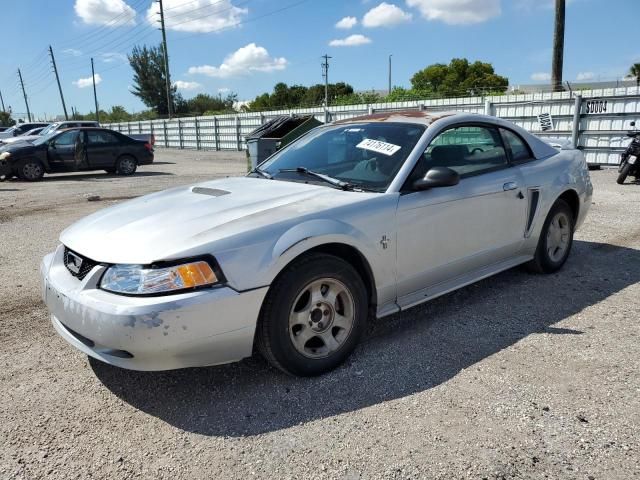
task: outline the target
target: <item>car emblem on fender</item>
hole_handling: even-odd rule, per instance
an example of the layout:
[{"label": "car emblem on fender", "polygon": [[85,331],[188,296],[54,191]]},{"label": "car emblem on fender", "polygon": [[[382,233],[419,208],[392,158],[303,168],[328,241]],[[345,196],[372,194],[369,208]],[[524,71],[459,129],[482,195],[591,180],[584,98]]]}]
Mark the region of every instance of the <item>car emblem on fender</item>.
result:
[{"label": "car emblem on fender", "polygon": [[74,273],[78,274],[82,265],[83,261],[82,258],[75,254],[69,251],[68,253],[67,251],[67,265],[68,269]]}]

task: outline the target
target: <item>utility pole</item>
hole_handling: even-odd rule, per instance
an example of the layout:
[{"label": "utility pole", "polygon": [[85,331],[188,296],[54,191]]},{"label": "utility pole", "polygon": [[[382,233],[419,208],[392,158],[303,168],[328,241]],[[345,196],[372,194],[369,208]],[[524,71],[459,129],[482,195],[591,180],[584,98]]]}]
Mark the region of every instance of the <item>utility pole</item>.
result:
[{"label": "utility pole", "polygon": [[325,98],[324,102],[325,104],[325,108],[329,106],[328,85],[328,77],[329,61],[332,57],[325,54],[325,55],[321,57],[325,60],[322,64],[323,73],[323,77],[325,81]]},{"label": "utility pole", "polygon": [[6,112],[3,99],[1,91],[0,92],[0,103],[2,108],[2,112]]},{"label": "utility pole", "polygon": [[95,108],[96,116],[96,120],[99,124],[99,109],[97,97],[96,86],[95,77],[94,64],[94,60],[92,56],[91,60],[92,74],[93,86],[94,96]]},{"label": "utility pole", "polygon": [[555,21],[553,47],[552,72],[552,87],[553,91],[562,91],[563,58],[564,44],[565,16],[565,0],[555,0]]},{"label": "utility pole", "polygon": [[29,122],[31,122],[31,116],[26,93],[20,69],[18,69],[18,73],[21,86],[23,93],[24,98],[27,111],[28,119]]},{"label": "utility pole", "polygon": [[160,15],[160,19],[162,34],[162,41],[164,58],[167,99],[168,115],[171,119],[173,112],[173,108],[171,92],[171,86],[169,68],[168,50],[167,49],[166,34],[164,18],[163,0],[157,0],[159,4]]},{"label": "utility pole", "polygon": [[65,121],[69,119],[68,116],[65,102],[58,73],[56,64],[55,59],[51,45],[49,47],[49,51],[51,58],[52,64],[56,78],[57,83],[60,95],[64,113],[65,117]]},{"label": "utility pole", "polygon": [[391,94],[392,88],[392,58],[393,54],[389,54],[388,65],[388,94]]}]

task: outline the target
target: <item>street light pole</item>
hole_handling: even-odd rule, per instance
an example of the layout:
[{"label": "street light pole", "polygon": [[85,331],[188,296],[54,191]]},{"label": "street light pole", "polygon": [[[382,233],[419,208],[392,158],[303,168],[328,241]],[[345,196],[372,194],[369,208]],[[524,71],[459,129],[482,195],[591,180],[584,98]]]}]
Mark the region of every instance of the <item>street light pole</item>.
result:
[{"label": "street light pole", "polygon": [[388,58],[388,94],[391,94],[392,88],[392,58],[393,54],[390,54]]}]

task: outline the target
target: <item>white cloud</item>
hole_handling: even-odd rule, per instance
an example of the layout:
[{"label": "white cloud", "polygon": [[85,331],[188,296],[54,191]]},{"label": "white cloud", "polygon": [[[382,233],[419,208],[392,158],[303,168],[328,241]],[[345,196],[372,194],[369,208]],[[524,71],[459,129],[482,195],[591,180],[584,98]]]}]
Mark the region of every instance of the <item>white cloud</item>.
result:
[{"label": "white cloud", "polygon": [[64,54],[72,56],[77,57],[82,55],[82,52],[79,50],[71,48],[68,48],[68,49],[61,50]]},{"label": "white cloud", "polygon": [[549,73],[545,72],[536,72],[531,75],[531,79],[538,82],[549,81],[551,80],[551,76]]},{"label": "white cloud", "polygon": [[217,92],[221,94],[231,93],[231,89],[226,87],[221,87],[223,88],[218,88]]},{"label": "white cloud", "polygon": [[[92,81],[92,77],[87,77],[85,78],[80,78],[77,80],[72,82],[73,84],[79,88],[83,88],[92,87],[93,83]],[[95,74],[95,81],[96,85],[101,83],[102,79],[100,75],[99,74]]]},{"label": "white cloud", "polygon": [[284,57],[272,57],[264,47],[258,46],[254,43],[250,43],[227,56],[222,64],[219,67],[207,65],[192,67],[189,68],[188,73],[193,74],[201,74],[213,77],[225,78],[258,72],[270,72],[278,70],[284,70],[289,62]]},{"label": "white cloud", "polygon": [[335,25],[336,28],[341,29],[348,29],[346,30],[353,28],[358,22],[357,18],[352,16],[347,16],[338,21]]},{"label": "white cloud", "polygon": [[368,28],[383,27],[390,27],[412,20],[412,14],[405,12],[400,8],[394,4],[390,4],[383,2],[377,6],[368,11],[364,16],[362,20],[363,26]]},{"label": "white cloud", "polygon": [[345,47],[358,46],[367,44],[371,43],[371,39],[363,35],[359,34],[355,34],[347,37],[343,39],[335,39],[330,41],[328,45],[335,47]]},{"label": "white cloud", "polygon": [[180,90],[194,90],[202,87],[201,83],[186,81],[179,80],[174,82],[174,85]]},{"label": "white cloud", "polygon": [[122,0],[76,0],[74,7],[76,14],[82,19],[84,23],[96,25],[105,25],[113,27],[118,27],[128,25],[135,25],[135,20],[136,14],[135,10]]},{"label": "white cloud", "polygon": [[592,80],[596,77],[595,76],[594,72],[579,72],[576,78],[577,81],[588,81]]},{"label": "white cloud", "polygon": [[100,57],[104,63],[112,63],[118,61],[123,62],[127,60],[127,58],[124,54],[116,52],[106,52],[101,54],[100,53]]},{"label": "white cloud", "polygon": [[[234,6],[230,0],[194,0],[190,1],[180,0],[164,0],[163,5],[165,13],[165,24],[167,29],[188,32],[212,32],[234,27],[238,25],[248,13],[248,9]],[[157,2],[152,2],[147,12],[147,21],[156,27],[159,17],[159,6]]]},{"label": "white cloud", "polygon": [[439,20],[447,24],[456,25],[474,24],[486,21],[501,14],[500,0],[406,0],[407,6],[416,8],[421,12],[422,16],[428,20]]}]

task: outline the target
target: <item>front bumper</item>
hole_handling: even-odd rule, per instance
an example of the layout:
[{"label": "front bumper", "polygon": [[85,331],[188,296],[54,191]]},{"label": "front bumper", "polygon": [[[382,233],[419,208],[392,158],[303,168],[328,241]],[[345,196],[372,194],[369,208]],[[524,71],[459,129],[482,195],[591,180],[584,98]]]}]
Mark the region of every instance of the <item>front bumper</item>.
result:
[{"label": "front bumper", "polygon": [[50,311],[53,325],[57,332],[72,345],[86,354],[112,365],[135,370],[162,370],[213,365],[237,361],[251,355],[257,318],[268,287],[240,293],[226,286],[181,294],[152,297],[127,297],[100,290],[97,286],[105,267],[98,264],[82,281],[73,277],[64,265],[62,244],[56,251],[46,256],[41,263],[42,289],[43,299]]}]

